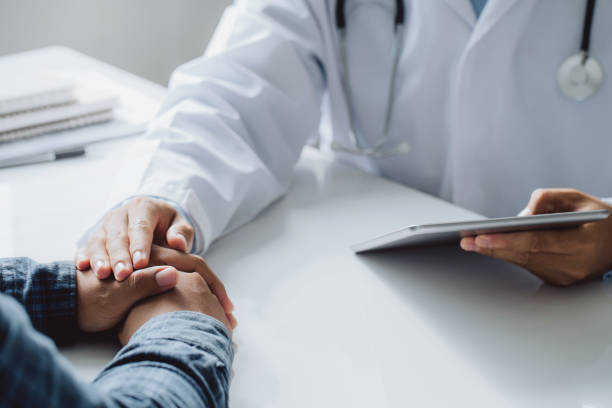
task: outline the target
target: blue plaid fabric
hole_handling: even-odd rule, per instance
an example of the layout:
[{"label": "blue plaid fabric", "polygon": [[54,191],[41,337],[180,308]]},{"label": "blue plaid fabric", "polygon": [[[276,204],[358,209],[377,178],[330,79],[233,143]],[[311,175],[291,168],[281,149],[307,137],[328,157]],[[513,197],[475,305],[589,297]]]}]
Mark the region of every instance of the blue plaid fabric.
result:
[{"label": "blue plaid fabric", "polygon": [[[126,345],[91,384],[84,383],[75,376],[68,363],[59,353],[51,340],[35,329],[35,327],[57,338],[68,339],[70,333],[78,332],[75,316],[75,272],[71,263],[40,265],[26,259],[5,260],[0,260],[0,288],[4,294],[0,294],[0,407],[147,407],[151,406],[170,407],[227,407],[233,350],[228,332],[220,322],[203,314],[186,311],[163,314],[152,319],[140,328]],[[53,324],[59,324],[68,333],[61,333]]]},{"label": "blue plaid fabric", "polygon": [[38,264],[27,258],[16,258],[12,259],[0,259],[0,292],[9,295],[19,302],[26,310],[34,327],[60,344],[65,343],[73,339],[78,333],[76,318],[76,277],[74,267],[71,263],[62,263]]}]

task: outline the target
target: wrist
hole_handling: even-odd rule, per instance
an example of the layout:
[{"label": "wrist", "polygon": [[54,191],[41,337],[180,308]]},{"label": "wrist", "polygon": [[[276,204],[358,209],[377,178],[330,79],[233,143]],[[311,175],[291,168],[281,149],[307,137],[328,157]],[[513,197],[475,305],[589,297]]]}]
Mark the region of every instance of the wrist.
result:
[{"label": "wrist", "polygon": [[[168,330],[171,328],[178,328],[191,325],[195,322],[202,324],[207,324],[225,335],[230,342],[231,340],[231,334],[225,325],[220,321],[206,314],[199,312],[179,309],[172,307],[157,308],[148,315],[131,316],[132,312],[128,316],[118,335],[120,343],[124,346],[138,339],[150,339],[154,337],[161,336],[160,338],[169,338],[169,334]],[[179,329],[179,333],[170,337],[180,340],[192,340],[194,333],[184,332]],[[161,332],[156,331],[164,326]],[[195,336],[199,336],[196,332]]]},{"label": "wrist", "polygon": [[158,339],[166,339],[171,338],[175,340],[197,345],[210,343],[203,338],[203,332],[211,334],[218,338],[229,356],[233,358],[233,350],[231,346],[231,336],[225,325],[215,318],[199,312],[183,310],[176,310],[156,315],[146,322],[133,333],[128,343],[148,341]]},{"label": "wrist", "polygon": [[162,298],[158,301],[154,303],[150,302],[143,304],[136,305],[128,314],[120,331],[118,334],[119,339],[122,345],[127,344],[136,332],[137,332],[149,322],[160,316],[179,311],[180,309],[176,307],[170,302],[164,302]]}]

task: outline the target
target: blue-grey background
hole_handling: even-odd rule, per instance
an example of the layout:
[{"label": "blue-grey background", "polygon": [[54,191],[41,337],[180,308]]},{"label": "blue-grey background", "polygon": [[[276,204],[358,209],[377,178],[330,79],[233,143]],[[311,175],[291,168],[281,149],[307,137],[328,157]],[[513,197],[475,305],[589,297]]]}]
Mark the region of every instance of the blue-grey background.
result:
[{"label": "blue-grey background", "polygon": [[232,0],[0,0],[0,56],[50,45],[62,45],[70,47],[166,86],[171,71],[180,64],[202,54],[223,10]]}]

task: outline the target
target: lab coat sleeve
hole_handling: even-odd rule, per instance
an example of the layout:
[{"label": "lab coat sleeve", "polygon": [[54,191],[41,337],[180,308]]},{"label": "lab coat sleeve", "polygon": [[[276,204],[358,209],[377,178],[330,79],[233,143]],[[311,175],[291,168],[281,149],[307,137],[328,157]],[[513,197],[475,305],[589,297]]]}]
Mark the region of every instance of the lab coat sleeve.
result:
[{"label": "lab coat sleeve", "polygon": [[170,91],[147,137],[158,139],[158,145],[148,165],[139,193],[164,197],[177,203],[188,213],[195,224],[197,248],[195,252],[202,254],[217,237],[249,221],[268,205],[287,191],[292,175],[292,170],[306,141],[318,131],[324,80],[321,33],[310,3],[305,0],[246,0],[237,2],[226,11],[205,55],[178,68],[170,80]]}]

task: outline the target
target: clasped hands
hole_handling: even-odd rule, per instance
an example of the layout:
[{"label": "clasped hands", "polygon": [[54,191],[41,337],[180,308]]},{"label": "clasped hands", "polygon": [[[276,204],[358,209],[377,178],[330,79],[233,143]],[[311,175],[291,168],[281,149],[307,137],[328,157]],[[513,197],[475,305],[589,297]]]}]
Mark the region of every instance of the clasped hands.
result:
[{"label": "clasped hands", "polygon": [[164,247],[153,245],[150,250],[149,266],[133,272],[124,280],[120,282],[113,278],[99,279],[92,270],[77,270],[77,319],[80,329],[86,332],[95,332],[109,329],[123,322],[119,332],[119,340],[124,346],[138,329],[149,320],[158,315],[174,311],[194,311],[208,315],[222,322],[230,333],[236,325],[236,320],[232,314],[233,306],[221,282],[209,268],[202,258]]}]

